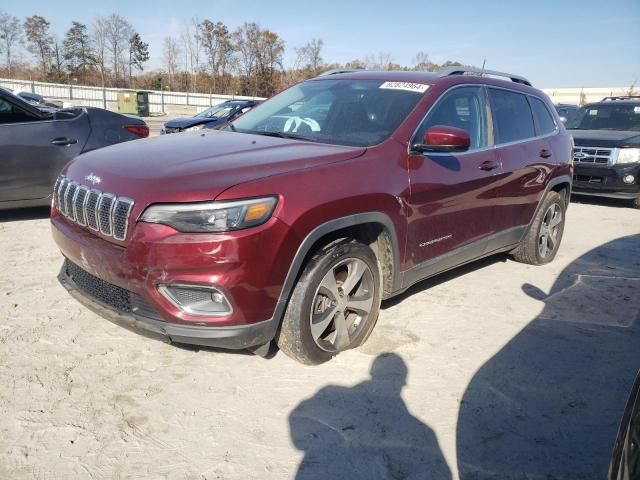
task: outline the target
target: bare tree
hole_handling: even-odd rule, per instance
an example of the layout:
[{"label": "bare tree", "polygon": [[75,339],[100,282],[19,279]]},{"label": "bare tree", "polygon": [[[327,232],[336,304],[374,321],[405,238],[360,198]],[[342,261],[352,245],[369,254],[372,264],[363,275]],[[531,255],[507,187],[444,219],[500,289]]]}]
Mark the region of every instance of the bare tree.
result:
[{"label": "bare tree", "polygon": [[6,61],[6,65],[11,69],[12,61],[12,52],[14,51],[14,47],[19,44],[22,39],[22,32],[20,28],[20,22],[18,18],[10,15],[5,12],[0,10],[0,52],[4,53]]},{"label": "bare tree", "polygon": [[92,34],[93,42],[95,46],[95,54],[96,62],[99,68],[100,72],[102,86],[105,86],[106,82],[107,71],[108,39],[108,18],[97,18],[94,22]]},{"label": "bare tree", "polygon": [[125,18],[118,14],[111,14],[106,20],[106,45],[110,56],[115,83],[117,84],[120,72],[124,72],[124,67],[127,63],[127,59],[125,55],[128,51],[130,40],[134,33],[132,26]]},{"label": "bare tree", "polygon": [[317,75],[323,64],[324,63],[321,54],[324,43],[322,39],[316,39],[314,38],[302,47],[298,49],[295,49],[297,56],[296,64],[297,62],[300,67],[309,71],[311,75]]},{"label": "bare tree", "polygon": [[[240,75],[244,76],[244,88],[248,89],[254,75],[257,59],[257,55],[260,33],[260,27],[255,23],[249,23],[245,22],[242,27],[240,27],[234,32],[233,37],[238,53],[238,65]],[[254,82],[254,93],[257,87]]]},{"label": "bare tree", "polygon": [[[200,64],[201,43],[198,34],[198,26],[200,22],[195,17],[190,20],[183,23],[180,37],[183,47],[185,71],[188,72],[191,79],[191,91],[195,91],[196,85],[197,74]],[[188,84],[186,89],[189,89]]]},{"label": "bare tree", "polygon": [[393,55],[389,52],[381,52],[376,55],[369,55],[365,57],[364,62],[367,69],[376,70],[391,70],[395,68],[394,59]]},{"label": "bare tree", "polygon": [[216,81],[222,65],[225,69],[228,62],[229,54],[232,50],[231,35],[226,25],[221,22],[214,23],[207,18],[198,25],[198,36],[207,58],[207,61],[213,81],[212,88],[216,90]]},{"label": "bare tree", "polygon": [[413,65],[413,69],[417,71],[429,71],[429,65],[431,64],[428,53],[421,51],[417,52],[412,61]]},{"label": "bare tree", "polygon": [[49,31],[50,23],[44,17],[37,15],[26,18],[24,24],[24,28],[27,44],[27,50],[38,58],[43,76],[49,72],[53,50],[53,38]]},{"label": "bare tree", "polygon": [[176,39],[172,37],[165,37],[163,41],[163,63],[168,75],[168,84],[171,89],[175,88],[174,82],[179,63],[179,58],[181,54],[180,47]]}]

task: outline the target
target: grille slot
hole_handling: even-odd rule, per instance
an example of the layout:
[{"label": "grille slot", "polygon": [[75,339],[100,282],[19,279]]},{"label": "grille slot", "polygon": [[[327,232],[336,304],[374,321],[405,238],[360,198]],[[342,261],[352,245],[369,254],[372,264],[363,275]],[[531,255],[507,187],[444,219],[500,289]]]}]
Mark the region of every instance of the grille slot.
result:
[{"label": "grille slot", "polygon": [[157,320],[162,320],[160,317],[144,298],[125,289],[105,281],[91,274],[67,259],[65,258],[64,271],[67,276],[83,294],[98,302],[122,313],[134,313],[137,315]]},{"label": "grille slot", "polygon": [[85,207],[86,220],[87,224],[91,229],[95,230],[99,230],[97,216],[97,207],[100,196],[100,192],[95,190],[90,190],[87,196]]},{"label": "grille slot", "polygon": [[82,226],[86,226],[107,236],[111,236],[117,240],[123,241],[127,238],[129,218],[134,205],[134,200],[124,197],[117,197],[110,193],[104,193],[73,182],[61,175],[56,181],[53,194],[54,202],[57,209],[70,220]]},{"label": "grille slot", "polygon": [[103,193],[100,198],[97,209],[98,221],[101,233],[108,236],[112,236],[112,209],[114,201],[114,196],[107,193]]},{"label": "grille slot", "polygon": [[118,198],[113,209],[113,222],[112,226],[114,239],[115,238],[119,240],[124,240],[126,237],[129,214],[133,206],[133,200],[126,198]]},{"label": "grille slot", "polygon": [[68,180],[65,178],[63,176],[58,184],[58,190],[56,193],[57,207],[64,216],[66,214],[64,198],[64,193],[66,192],[66,188],[68,184]]},{"label": "grille slot", "polygon": [[595,147],[579,146],[575,146],[573,151],[574,157],[574,162],[580,164],[600,166],[607,166],[612,164],[613,156],[613,148]]},{"label": "grille slot", "polygon": [[78,186],[78,184],[74,182],[70,182],[67,186],[64,197],[66,215],[73,220],[75,220],[73,208],[73,200],[75,192]]},{"label": "grille slot", "polygon": [[86,214],[84,208],[84,204],[88,190],[85,186],[81,186],[76,189],[73,202],[74,214],[77,223],[84,226],[86,225]]}]

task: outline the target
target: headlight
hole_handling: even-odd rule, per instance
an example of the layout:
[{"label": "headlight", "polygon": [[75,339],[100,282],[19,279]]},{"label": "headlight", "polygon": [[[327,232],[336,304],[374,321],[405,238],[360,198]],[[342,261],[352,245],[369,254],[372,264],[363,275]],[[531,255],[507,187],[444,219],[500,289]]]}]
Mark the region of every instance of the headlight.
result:
[{"label": "headlight", "polygon": [[172,227],[181,232],[221,232],[242,229],[263,224],[270,218],[277,202],[277,197],[260,198],[226,202],[214,202],[179,204],[166,204],[152,205],[142,214],[141,221],[164,224]]},{"label": "headlight", "polygon": [[193,126],[185,129],[184,131],[196,131],[200,130],[204,128],[204,124],[200,124],[200,125]]},{"label": "headlight", "polygon": [[640,148],[621,148],[618,153],[616,161],[617,164],[624,164],[640,162]]}]

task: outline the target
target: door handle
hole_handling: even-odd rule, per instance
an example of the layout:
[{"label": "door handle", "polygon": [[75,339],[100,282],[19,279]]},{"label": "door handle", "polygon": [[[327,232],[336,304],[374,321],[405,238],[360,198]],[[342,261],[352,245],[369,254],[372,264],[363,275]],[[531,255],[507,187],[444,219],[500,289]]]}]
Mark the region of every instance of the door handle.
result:
[{"label": "door handle", "polygon": [[62,146],[66,146],[70,145],[75,144],[77,143],[77,139],[73,139],[64,137],[59,137],[61,138],[56,138],[51,141],[52,144]]},{"label": "door handle", "polygon": [[540,157],[545,159],[550,157],[552,156],[552,152],[551,151],[546,149],[542,149],[539,154]]},{"label": "door handle", "polygon": [[480,164],[479,169],[486,171],[489,171],[497,168],[501,165],[497,162],[492,160],[488,160]]}]

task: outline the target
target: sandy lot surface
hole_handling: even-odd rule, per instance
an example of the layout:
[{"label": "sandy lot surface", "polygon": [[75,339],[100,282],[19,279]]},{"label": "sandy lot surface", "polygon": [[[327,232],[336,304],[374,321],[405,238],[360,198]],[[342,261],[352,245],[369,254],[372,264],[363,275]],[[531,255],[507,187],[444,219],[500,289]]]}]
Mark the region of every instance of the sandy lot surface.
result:
[{"label": "sandy lot surface", "polygon": [[162,479],[459,478],[604,479],[618,421],[635,374],[640,366],[640,213],[611,202],[572,203],[563,245],[554,264],[535,268],[496,256],[417,286],[397,301],[386,303],[369,343],[319,367],[303,367],[277,352],[271,360],[239,353],[184,349],[147,339],[113,325],[82,308],[55,281],[62,260],[51,239],[46,211],[0,212],[0,479],[84,479],[141,478]]}]

